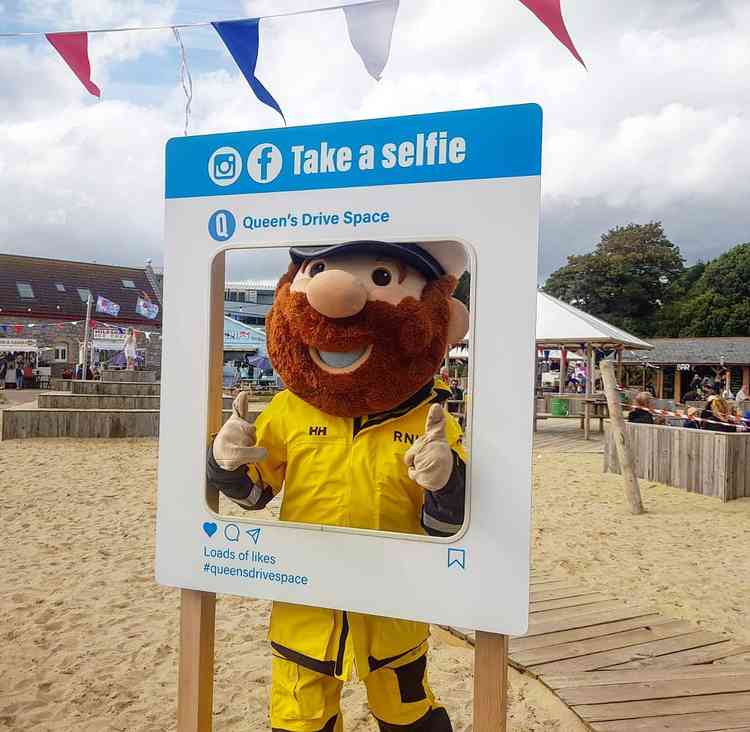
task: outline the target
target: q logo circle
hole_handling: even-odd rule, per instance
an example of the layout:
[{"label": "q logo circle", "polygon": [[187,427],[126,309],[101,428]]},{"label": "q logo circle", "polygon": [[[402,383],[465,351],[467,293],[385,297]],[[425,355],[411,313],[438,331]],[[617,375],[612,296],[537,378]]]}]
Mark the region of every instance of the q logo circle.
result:
[{"label": "q logo circle", "polygon": [[230,211],[221,209],[214,212],[210,217],[208,223],[208,230],[211,237],[216,241],[222,242],[227,241],[232,237],[236,229],[236,221],[234,216]]}]

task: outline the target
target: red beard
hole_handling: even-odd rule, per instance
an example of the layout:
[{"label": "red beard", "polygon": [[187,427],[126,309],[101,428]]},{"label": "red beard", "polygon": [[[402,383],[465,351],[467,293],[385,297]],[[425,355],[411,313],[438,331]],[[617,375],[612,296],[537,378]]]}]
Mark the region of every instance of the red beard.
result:
[{"label": "red beard", "polygon": [[[267,319],[267,338],[269,357],[288,389],[302,399],[329,414],[345,417],[363,416],[393,409],[433,378],[445,356],[449,315],[448,300],[455,285],[455,278],[448,276],[427,283],[420,300],[408,297],[396,306],[383,302],[368,302],[363,310],[354,317],[338,319],[327,318],[310,306],[304,293],[290,293],[290,284],[296,268],[292,267],[279,283],[274,304]],[[370,346],[372,351],[367,361],[351,373],[332,374],[320,368],[311,357],[309,347],[326,351],[349,352]]]}]

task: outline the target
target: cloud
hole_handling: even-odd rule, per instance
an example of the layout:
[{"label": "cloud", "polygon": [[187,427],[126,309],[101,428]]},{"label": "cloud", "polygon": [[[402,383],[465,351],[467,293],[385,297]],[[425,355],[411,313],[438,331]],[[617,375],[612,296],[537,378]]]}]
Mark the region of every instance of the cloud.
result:
[{"label": "cloud", "polygon": [[[644,0],[636,5],[585,0],[565,6],[569,29],[590,70],[587,74],[521,3],[483,0],[466,8],[429,0],[400,4],[390,62],[380,83],[373,82],[349,43],[342,11],[262,20],[258,76],[279,101],[292,125],[538,100],[545,109],[541,275],[562,264],[567,254],[592,248],[602,232],[618,224],[662,218],[668,234],[692,261],[748,238],[750,178],[747,173],[750,49],[743,29],[750,25],[750,5],[674,0]],[[117,262],[161,261],[163,149],[166,139],[182,132],[184,99],[177,82],[178,58],[171,32],[98,35],[90,41],[94,79],[104,88],[103,102],[92,101],[55,53],[44,43],[0,44],[0,130],[0,250]],[[192,133],[279,126],[278,115],[255,100],[225,49],[209,29],[183,32],[194,80]],[[76,0],[29,0],[23,7],[36,28],[51,22],[68,26],[170,23],[188,11],[176,3]],[[212,11],[222,18],[286,11],[300,6],[299,0],[265,0],[243,4],[225,3]],[[128,91],[125,99],[108,98],[109,88]]]}]

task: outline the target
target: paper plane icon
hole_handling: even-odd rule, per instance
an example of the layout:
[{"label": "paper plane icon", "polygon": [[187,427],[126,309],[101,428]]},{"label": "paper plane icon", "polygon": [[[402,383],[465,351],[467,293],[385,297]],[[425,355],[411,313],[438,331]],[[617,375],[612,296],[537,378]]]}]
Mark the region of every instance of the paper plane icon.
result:
[{"label": "paper plane icon", "polygon": [[255,529],[246,530],[245,533],[249,536],[253,543],[257,545],[261,532],[261,528],[253,528]]}]

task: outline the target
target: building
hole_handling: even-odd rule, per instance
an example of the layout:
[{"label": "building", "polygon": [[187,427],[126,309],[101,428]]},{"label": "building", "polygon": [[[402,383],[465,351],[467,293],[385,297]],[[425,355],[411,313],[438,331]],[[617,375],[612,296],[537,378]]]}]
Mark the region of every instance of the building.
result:
[{"label": "building", "polygon": [[706,337],[702,338],[652,338],[648,341],[654,348],[645,354],[626,350],[623,355],[623,362],[626,366],[626,386],[642,387],[653,386],[657,397],[679,401],[687,391],[694,375],[714,377],[720,368],[726,367],[731,373],[731,389],[735,394],[743,384],[750,385],[750,337]]},{"label": "building", "polygon": [[[126,267],[43,258],[0,254],[0,353],[28,354],[23,357],[35,361],[37,365],[49,366],[53,377],[76,367],[83,348],[87,299],[90,293],[93,298],[91,340],[93,362],[105,362],[121,351],[126,329],[131,326],[137,331],[139,355],[144,359],[145,368],[160,371],[161,357],[161,336],[162,292],[159,279],[148,262],[144,268]],[[146,318],[135,310],[138,299],[144,297],[160,307],[155,319]],[[95,303],[99,295],[121,306],[117,316],[96,312]]]},{"label": "building", "polygon": [[274,299],[276,280],[245,280],[243,281],[229,281],[225,283],[224,302],[224,311],[225,315],[235,320],[249,325],[264,326],[266,318]]}]

